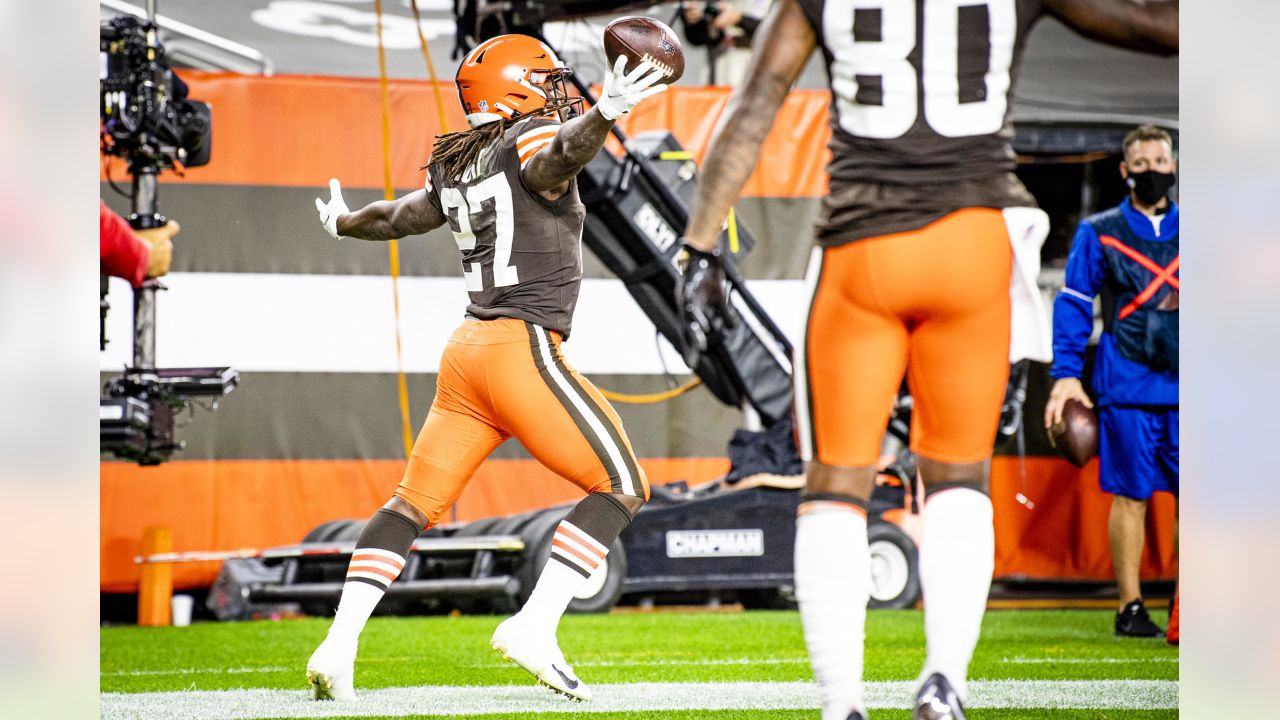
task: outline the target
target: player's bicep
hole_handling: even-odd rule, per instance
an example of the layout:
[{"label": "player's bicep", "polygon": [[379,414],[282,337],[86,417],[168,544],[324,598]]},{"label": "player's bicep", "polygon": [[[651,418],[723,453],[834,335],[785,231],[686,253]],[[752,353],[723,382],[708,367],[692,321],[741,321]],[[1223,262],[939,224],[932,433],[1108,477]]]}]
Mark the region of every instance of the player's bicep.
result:
[{"label": "player's bicep", "polygon": [[1053,16],[1081,34],[1099,41],[1131,49],[1162,54],[1176,54],[1179,46],[1178,17],[1178,0],[1139,2],[1132,0],[1044,0],[1044,8]]},{"label": "player's bicep", "polygon": [[562,153],[557,152],[557,147],[555,143],[557,133],[570,125],[544,124],[524,130],[517,140],[517,152],[519,157],[521,180],[528,189],[535,192],[547,192],[562,188],[579,172],[580,166],[568,162]]},{"label": "player's bicep", "polygon": [[397,200],[392,212],[391,224],[400,237],[425,233],[444,224],[447,219],[431,198],[426,189],[419,189]]},{"label": "player's bicep", "polygon": [[521,164],[521,179],[527,189],[536,192],[548,192],[564,188],[568,183],[580,170],[580,166],[567,164],[563,158],[556,154],[549,146],[536,152]]}]

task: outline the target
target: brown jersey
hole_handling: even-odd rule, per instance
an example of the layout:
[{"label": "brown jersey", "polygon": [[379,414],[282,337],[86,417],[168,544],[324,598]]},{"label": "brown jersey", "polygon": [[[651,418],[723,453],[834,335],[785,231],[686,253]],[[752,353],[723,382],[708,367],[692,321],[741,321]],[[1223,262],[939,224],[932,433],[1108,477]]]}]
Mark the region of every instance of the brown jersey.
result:
[{"label": "brown jersey", "polygon": [[1009,95],[1027,33],[1040,11],[1040,0],[798,0],[822,47],[828,68],[831,90],[830,190],[817,223],[817,242],[829,246],[871,236],[917,229],[958,208],[1035,206],[1035,201],[1015,175]]},{"label": "brown jersey", "polygon": [[533,118],[515,123],[456,181],[446,180],[437,164],[429,164],[426,190],[430,200],[446,217],[462,255],[462,269],[470,300],[467,313],[480,319],[513,318],[525,320],[568,336],[582,278],[581,239],[585,210],[578,194],[576,179],[571,181],[568,192],[553,202],[526,188],[520,170],[536,152],[550,143],[560,125],[548,118]]}]

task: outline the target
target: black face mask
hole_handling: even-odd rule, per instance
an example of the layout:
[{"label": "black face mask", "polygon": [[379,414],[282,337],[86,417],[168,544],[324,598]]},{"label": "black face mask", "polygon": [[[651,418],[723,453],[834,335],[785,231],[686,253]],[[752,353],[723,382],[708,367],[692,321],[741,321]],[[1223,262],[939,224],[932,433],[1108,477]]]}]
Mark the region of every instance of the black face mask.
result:
[{"label": "black face mask", "polygon": [[1148,206],[1154,206],[1164,199],[1170,189],[1176,181],[1176,176],[1172,173],[1164,173],[1151,170],[1142,172],[1130,172],[1126,182],[1141,203]]}]

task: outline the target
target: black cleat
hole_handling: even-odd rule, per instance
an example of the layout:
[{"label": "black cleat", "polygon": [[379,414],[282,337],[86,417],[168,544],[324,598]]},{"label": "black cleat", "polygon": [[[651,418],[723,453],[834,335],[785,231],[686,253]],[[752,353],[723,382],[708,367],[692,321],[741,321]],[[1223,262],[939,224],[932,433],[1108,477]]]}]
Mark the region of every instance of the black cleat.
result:
[{"label": "black cleat", "polygon": [[935,673],[927,678],[917,693],[911,720],[965,720],[964,709],[958,695],[944,676],[940,673]]},{"label": "black cleat", "polygon": [[1166,633],[1152,621],[1141,599],[1126,604],[1124,609],[1116,614],[1114,632],[1117,637],[1163,638]]},{"label": "black cleat", "polygon": [[855,710],[855,711],[850,712],[846,719],[847,720],[866,720],[865,716],[860,712]]}]

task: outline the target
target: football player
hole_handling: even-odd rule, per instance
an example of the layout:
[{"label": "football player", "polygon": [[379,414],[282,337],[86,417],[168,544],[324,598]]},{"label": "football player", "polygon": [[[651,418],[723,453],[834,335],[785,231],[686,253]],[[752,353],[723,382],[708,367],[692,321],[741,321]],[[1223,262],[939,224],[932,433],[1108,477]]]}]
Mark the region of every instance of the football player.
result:
[{"label": "football player", "polygon": [[316,699],[354,699],[353,667],[360,630],[400,570],[419,531],[437,523],[459,496],[482,461],[507,438],[515,436],[536,459],[588,493],[556,528],[548,561],[526,605],[494,631],[491,645],[555,692],[580,701],[592,696],[564,659],[556,639],[558,620],[581,585],[605,561],[608,550],[649,496],[648,483],[615,412],[593,385],[566,362],[560,344],[568,338],[581,280],[581,234],[585,213],[574,178],[601,148],[614,122],[643,100],[666,89],[659,72],[645,62],[626,73],[624,55],[606,77],[598,103],[583,114],[564,88],[570,71],[546,45],[525,35],[504,35],[481,43],[466,56],[456,74],[456,86],[471,129],[439,137],[430,159],[424,188],[396,200],[376,202],[352,213],[344,203],[337,179],[330,181],[331,199],[316,202],[322,224],[332,237],[384,240],[422,233],[448,223],[462,255],[462,269],[470,301],[463,324],[454,331],[441,360],[435,397],[395,495],[369,520],[353,551],[337,613],[326,638],[307,663],[307,678]]},{"label": "football player", "polygon": [[824,198],[807,278],[811,296],[805,332],[794,357],[797,442],[807,464],[807,486],[798,511],[794,575],[808,651],[821,694],[823,720],[865,719],[862,679],[864,626],[870,579],[866,518],[879,442],[904,371],[916,404],[910,435],[925,489],[919,570],[924,591],[927,657],[917,685],[914,718],[961,720],[967,670],[980,630],[994,564],[992,506],[987,495],[990,458],[1009,369],[1013,241],[1025,235],[1021,221],[1035,201],[1015,176],[1008,94],[1030,26],[1044,12],[1088,36],[1134,49],[1176,53],[1178,3],[1115,0],[778,0],[757,35],[748,80],[731,98],[708,148],[685,240],[686,262],[678,296],[693,357],[726,322],[725,285],[716,242],[726,217],[749,175],[778,108],[814,50],[820,47],[829,70],[832,129],[829,194]]}]

